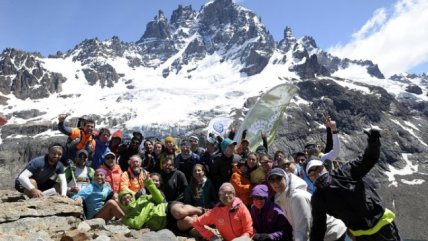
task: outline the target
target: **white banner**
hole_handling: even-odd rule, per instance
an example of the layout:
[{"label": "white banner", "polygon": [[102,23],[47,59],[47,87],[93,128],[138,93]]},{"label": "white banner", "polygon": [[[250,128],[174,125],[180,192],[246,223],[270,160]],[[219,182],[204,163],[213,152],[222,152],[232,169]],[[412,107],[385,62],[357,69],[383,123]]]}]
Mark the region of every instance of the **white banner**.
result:
[{"label": "white banner", "polygon": [[213,119],[212,119],[209,124],[208,126],[207,137],[208,139],[209,133],[212,133],[216,135],[216,136],[220,136],[224,138],[224,136],[226,133],[229,127],[233,121],[230,117],[217,117]]}]

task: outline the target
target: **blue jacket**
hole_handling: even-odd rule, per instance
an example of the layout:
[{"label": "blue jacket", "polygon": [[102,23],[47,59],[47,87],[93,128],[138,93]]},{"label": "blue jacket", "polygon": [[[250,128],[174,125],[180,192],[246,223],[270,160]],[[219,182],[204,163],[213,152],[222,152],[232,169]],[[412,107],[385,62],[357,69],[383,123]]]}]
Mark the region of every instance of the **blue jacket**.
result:
[{"label": "blue jacket", "polygon": [[91,183],[91,184],[82,189],[76,194],[71,197],[74,200],[80,197],[83,199],[86,206],[87,213],[86,214],[86,218],[89,219],[93,218],[103,206],[107,199],[107,198],[113,191],[110,186],[106,183],[105,182],[102,186],[94,182]]},{"label": "blue jacket", "polygon": [[280,207],[274,203],[267,199],[264,206],[260,209],[256,208],[253,204],[251,207],[251,215],[253,222],[254,228],[256,229],[256,233],[268,233],[270,240],[279,240],[283,241],[288,240],[292,241],[292,228],[287,219],[284,213]]},{"label": "blue jacket", "polygon": [[101,142],[98,138],[94,141],[96,141],[96,144],[94,153],[91,165],[91,167],[95,170],[104,162],[104,158],[103,158],[106,153],[111,151],[110,150],[108,144],[110,143],[106,142]]}]

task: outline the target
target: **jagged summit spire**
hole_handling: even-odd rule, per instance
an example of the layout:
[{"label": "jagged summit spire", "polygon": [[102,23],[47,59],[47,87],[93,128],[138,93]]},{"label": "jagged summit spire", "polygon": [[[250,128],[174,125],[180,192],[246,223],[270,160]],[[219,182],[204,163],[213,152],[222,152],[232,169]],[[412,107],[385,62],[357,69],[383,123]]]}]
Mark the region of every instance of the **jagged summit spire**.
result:
[{"label": "jagged summit spire", "polygon": [[291,27],[287,26],[286,26],[284,30],[284,36],[283,34],[284,39],[287,39],[294,38]]},{"label": "jagged summit spire", "polygon": [[156,21],[165,21],[167,20],[165,16],[163,11],[161,9],[160,11],[159,9],[158,14],[155,18]]}]

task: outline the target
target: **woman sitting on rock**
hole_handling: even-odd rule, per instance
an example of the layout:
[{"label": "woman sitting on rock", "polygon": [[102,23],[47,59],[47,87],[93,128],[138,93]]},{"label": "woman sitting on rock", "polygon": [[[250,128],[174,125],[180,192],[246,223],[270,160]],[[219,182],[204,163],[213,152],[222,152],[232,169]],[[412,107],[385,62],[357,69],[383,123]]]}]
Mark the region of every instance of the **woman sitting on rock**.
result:
[{"label": "woman sitting on rock", "polygon": [[213,208],[218,201],[217,195],[214,187],[211,181],[206,177],[206,173],[204,165],[200,164],[195,164],[193,168],[192,175],[192,179],[191,177],[190,183],[186,188],[184,194],[184,203],[204,208],[209,209]]},{"label": "woman sitting on rock", "polygon": [[92,183],[79,191],[79,192],[71,197],[79,203],[84,203],[86,208],[85,213],[87,219],[98,218],[102,218],[107,221],[111,220],[113,217],[120,218],[125,214],[121,209],[116,201],[112,199],[108,199],[113,196],[113,191],[110,186],[106,182],[105,177],[107,173],[104,169],[99,168],[95,172],[94,179]]}]

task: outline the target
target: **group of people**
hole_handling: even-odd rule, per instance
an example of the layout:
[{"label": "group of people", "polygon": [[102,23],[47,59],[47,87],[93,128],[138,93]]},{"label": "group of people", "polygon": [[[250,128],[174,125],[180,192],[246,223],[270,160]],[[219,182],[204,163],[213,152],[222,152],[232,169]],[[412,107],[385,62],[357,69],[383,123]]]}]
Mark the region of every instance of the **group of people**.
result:
[{"label": "group of people", "polygon": [[33,198],[57,193],[75,200],[83,205],[86,218],[118,219],[128,226],[135,229],[148,228],[154,230],[167,228],[176,233],[190,233],[206,240],[232,240],[236,238],[252,240],[344,240],[348,236],[356,240],[401,240],[394,220],[395,214],[383,206],[382,201],[376,192],[363,178],[378,161],[380,153],[380,131],[373,129],[368,132],[368,143],[363,156],[352,161],[341,163],[336,162],[340,149],[340,143],[336,124],[329,116],[325,116],[327,139],[325,147],[314,141],[308,141],[302,151],[289,155],[280,150],[275,152],[273,158],[268,154],[266,135],[262,134],[263,144],[251,153],[245,130],[239,143],[233,141],[233,130],[227,138],[210,135],[202,148],[196,135],[182,138],[177,148],[176,138],[170,136],[160,140],[145,139],[141,133],[135,131],[129,143],[124,143],[121,131],[111,132],[106,128],[102,128],[95,134],[95,120],[84,120],[79,127],[71,128],[63,125],[67,116],[61,115],[58,119],[58,129],[69,137],[65,146],[57,143],[51,145],[46,155],[31,160],[16,179],[15,188]]}]

